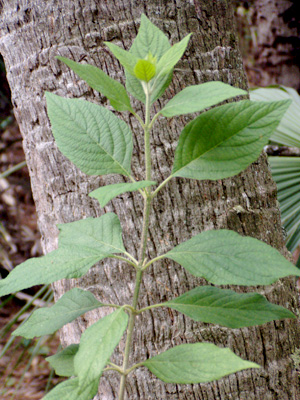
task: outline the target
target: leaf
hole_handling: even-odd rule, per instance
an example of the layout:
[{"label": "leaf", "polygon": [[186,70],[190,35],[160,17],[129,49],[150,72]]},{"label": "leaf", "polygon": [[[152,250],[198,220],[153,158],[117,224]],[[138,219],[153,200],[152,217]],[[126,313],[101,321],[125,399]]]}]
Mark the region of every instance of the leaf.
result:
[{"label": "leaf", "polygon": [[120,223],[118,217],[113,213],[108,213],[99,218],[91,218],[62,225],[59,225],[61,232],[59,236],[59,248],[48,254],[42,257],[29,259],[12,270],[6,278],[0,281],[0,296],[16,292],[35,285],[48,284],[64,278],[68,279],[81,277],[96,263],[112,254],[125,252],[122,240]]},{"label": "leaf", "polygon": [[300,97],[296,90],[283,86],[279,86],[277,87],[261,88],[250,91],[250,99],[256,101],[272,101],[286,99],[293,100],[290,106],[277,127],[274,131],[270,139],[273,142],[283,145],[295,147],[300,147]]},{"label": "leaf", "polygon": [[107,213],[98,218],[89,218],[65,224],[57,224],[59,231],[60,229],[59,240],[59,248],[71,246],[75,246],[77,247],[81,246],[85,249],[94,249],[105,254],[113,254],[126,252],[122,240],[122,231],[119,219],[115,213]]},{"label": "leaf", "polygon": [[179,42],[175,44],[166,52],[163,55],[160,59],[157,64],[157,74],[160,75],[165,75],[169,73],[181,58],[183,55],[187,47],[189,41],[192,34],[188,34],[186,37]]},{"label": "leaf", "polygon": [[194,276],[203,277],[210,282],[217,285],[227,285],[225,284],[252,286],[259,285],[268,285],[273,283],[279,279],[291,275],[300,276],[300,270],[288,261],[275,249],[263,242],[250,237],[243,237],[233,231],[225,230],[213,230],[203,232],[180,244],[164,255],[180,264],[189,272]]},{"label": "leaf", "polygon": [[245,293],[239,294],[233,291],[210,286],[202,286],[194,289],[174,299],[162,304],[178,311],[188,316],[194,320],[208,323],[212,323],[232,328],[239,328],[260,325],[273,320],[288,318],[296,318],[294,314],[285,308],[270,303],[261,295],[254,293]]},{"label": "leaf", "polygon": [[134,75],[140,80],[147,82],[151,81],[154,76],[155,76],[156,70],[155,65],[150,62],[146,60],[140,59],[137,63],[134,69]]},{"label": "leaf", "polygon": [[85,330],[81,338],[79,349],[75,357],[74,363],[76,375],[78,374],[80,390],[84,390],[85,386],[91,384],[95,381],[100,379],[103,369],[106,365],[114,350],[120,341],[127,326],[128,316],[122,309],[119,309],[106,316]]},{"label": "leaf", "polygon": [[111,200],[115,197],[126,192],[131,192],[157,184],[153,181],[138,181],[140,182],[128,183],[123,183],[108,185],[97,189],[90,193],[89,192],[89,196],[98,200],[102,208]]},{"label": "leaf", "polygon": [[258,158],[263,148],[268,142],[270,136],[289,106],[290,101],[282,101],[269,103],[263,102],[253,102],[246,100],[242,101],[226,104],[203,113],[188,124],[181,133],[176,151],[172,175],[174,176],[202,180],[208,179],[216,180],[234,176],[242,171]]},{"label": "leaf", "polygon": [[85,387],[84,391],[79,393],[79,378],[72,378],[74,379],[69,379],[59,384],[52,389],[42,400],[56,400],[60,399],[67,400],[92,400],[97,393],[98,389],[99,382],[97,381],[92,382],[91,384]]},{"label": "leaf", "polygon": [[[165,52],[171,47],[168,39],[161,30],[154,25],[144,14],[142,14],[140,27],[137,35],[133,43],[129,53],[140,59],[144,59],[151,53],[159,61]],[[135,77],[125,71],[126,75],[126,86],[128,91],[136,98],[145,104],[145,95],[140,81]],[[172,77],[172,72],[170,72],[168,76],[159,77],[156,83],[156,87],[151,94],[151,103],[152,103],[163,94],[164,90],[168,87]]]},{"label": "leaf", "polygon": [[113,54],[119,61],[124,68],[132,75],[134,75],[134,70],[135,66],[138,61],[138,57],[135,57],[135,55],[131,54],[127,51],[112,43],[108,42],[104,42],[104,43],[110,50]]},{"label": "leaf", "polygon": [[79,344],[72,344],[64,349],[58,353],[52,356],[46,358],[46,362],[47,360],[51,366],[55,371],[56,375],[68,377],[74,376],[75,375],[74,364],[74,358],[78,350],[79,346]]},{"label": "leaf", "polygon": [[132,143],[132,134],[126,123],[118,118],[110,111],[100,106],[83,100],[73,99],[66,99],[47,92],[46,94],[48,115],[50,119],[53,134],[60,151],[80,169],[85,173],[89,175],[101,175],[118,173],[129,177],[131,169]]},{"label": "leaf", "polygon": [[36,337],[51,334],[62,327],[66,324],[71,322],[81,315],[96,308],[102,307],[104,305],[94,297],[91,292],[75,288],[66,293],[51,307],[42,308],[34,311],[27,321],[13,332],[13,336],[22,336],[29,339]]},{"label": "leaf", "polygon": [[216,81],[208,82],[198,85],[187,87],[173,97],[159,113],[166,117],[170,117],[202,111],[206,108],[210,107],[230,98],[241,95],[247,95],[246,91],[231,86],[222,82]]},{"label": "leaf", "polygon": [[229,349],[225,348],[221,348],[209,343],[198,343],[194,344],[186,344],[180,345],[147,360],[143,364],[156,376],[161,380],[168,383],[188,384],[210,382],[239,371],[250,368],[260,368],[260,366],[252,362],[242,360]]},{"label": "leaf", "polygon": [[57,56],[56,58],[65,63],[69,67],[82,79],[92,88],[107,97],[114,108],[119,111],[132,111],[132,109],[129,98],[124,87],[117,81],[111,78],[107,75],[100,69],[92,65],[85,64],[81,64],[68,59],[64,57]]},{"label": "leaf", "polygon": [[277,194],[278,200],[280,204],[281,216],[282,221],[285,228],[287,237],[286,244],[287,247],[290,252],[294,252],[300,243],[300,186],[300,157],[268,157],[271,168],[273,178],[276,182],[278,191]]}]

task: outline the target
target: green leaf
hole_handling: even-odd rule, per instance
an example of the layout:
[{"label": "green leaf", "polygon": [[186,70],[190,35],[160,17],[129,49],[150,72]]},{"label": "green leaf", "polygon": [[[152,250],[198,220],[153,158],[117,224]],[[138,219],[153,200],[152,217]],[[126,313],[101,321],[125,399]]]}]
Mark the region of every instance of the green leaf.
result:
[{"label": "green leaf", "polygon": [[134,70],[135,66],[138,61],[138,57],[137,57],[133,54],[131,54],[127,51],[112,43],[108,42],[104,42],[104,43],[110,50],[113,54],[119,61],[121,64],[125,69],[127,71],[132,75],[134,75]]},{"label": "green leaf", "polygon": [[183,55],[187,47],[189,41],[192,34],[188,34],[186,37],[179,42],[175,44],[165,53],[163,55],[160,59],[157,64],[157,74],[160,75],[165,75],[169,73],[181,58]]},{"label": "green leaf", "polygon": [[129,98],[124,87],[117,81],[111,78],[107,75],[100,69],[94,66],[86,64],[81,64],[73,61],[64,57],[58,56],[55,58],[65,63],[69,67],[82,79],[92,88],[107,97],[114,108],[119,111],[132,111],[132,109]]},{"label": "green leaf", "polygon": [[91,292],[75,288],[65,293],[52,307],[37,309],[23,325],[16,329],[13,333],[14,336],[22,336],[28,339],[45,335],[51,334],[62,327],[66,324],[71,322],[81,315],[96,308],[102,307],[104,305],[94,297]]},{"label": "green leaf", "polygon": [[114,350],[120,341],[127,326],[128,316],[122,309],[118,309],[111,314],[103,318],[85,330],[81,338],[79,349],[75,357],[74,363],[76,375],[78,374],[80,390],[84,390],[85,387],[95,381],[100,379],[103,369],[106,365]]},{"label": "green leaf", "polygon": [[261,295],[254,293],[245,293],[239,294],[233,291],[210,286],[202,286],[194,289],[174,299],[162,304],[178,311],[188,316],[194,320],[209,323],[217,324],[231,328],[239,328],[260,325],[273,320],[288,318],[296,318],[294,314],[285,308],[270,303]]},{"label": "green leaf", "polygon": [[268,158],[271,167],[272,175],[277,185],[278,192],[277,193],[278,200],[280,204],[281,218],[286,231],[287,238],[286,245],[289,251],[292,252],[299,246],[300,242],[300,157],[273,157],[274,156]]},{"label": "green leaf", "polygon": [[246,91],[231,86],[222,82],[216,81],[208,82],[198,85],[187,87],[173,97],[159,113],[166,117],[170,117],[202,111],[206,108],[210,107],[230,98],[241,95],[247,95]]},{"label": "green leaf", "polygon": [[122,240],[120,223],[118,217],[113,213],[108,213],[99,218],[91,218],[62,225],[59,225],[61,232],[59,236],[59,248],[43,257],[29,259],[12,270],[6,278],[0,281],[0,297],[35,285],[48,284],[64,278],[68,279],[81,277],[96,263],[112,254],[125,252]]},{"label": "green leaf", "polygon": [[273,283],[279,279],[291,275],[300,276],[300,270],[288,261],[275,249],[263,242],[250,237],[243,237],[233,231],[225,230],[213,230],[203,232],[180,244],[164,255],[180,264],[189,272],[194,276],[203,277],[213,284],[222,285],[230,284],[237,285],[253,286],[258,285],[268,285]]},{"label": "green leaf", "polygon": [[86,386],[84,390],[79,392],[79,378],[72,378],[74,379],[69,379],[59,384],[52,389],[42,400],[61,400],[59,399],[68,400],[92,400],[97,393],[98,389],[99,381],[95,381]]},{"label": "green leaf", "polygon": [[181,133],[176,151],[172,175],[175,176],[201,180],[209,179],[216,180],[234,176],[242,171],[258,158],[263,148],[268,142],[270,136],[289,106],[290,101],[268,102],[253,102],[246,100],[241,102],[227,104],[210,110],[202,114],[188,124]]},{"label": "green leaf", "polygon": [[126,192],[131,192],[157,184],[153,181],[138,181],[140,182],[128,183],[123,183],[108,185],[97,189],[90,193],[89,192],[89,196],[98,200],[102,208],[112,199],[117,196]]},{"label": "green leaf", "polygon": [[147,82],[151,81],[154,76],[155,76],[156,70],[155,65],[150,62],[146,60],[140,59],[137,63],[134,69],[134,73],[136,77],[140,80]]},{"label": "green leaf", "polygon": [[209,343],[198,343],[194,344],[183,344],[168,350],[167,351],[147,360],[143,363],[151,372],[161,380],[168,383],[188,384],[210,382],[239,371],[250,368],[260,368],[260,366],[252,362],[245,361],[237,356],[229,349],[225,348],[221,348]]},{"label": "green leaf", "polygon": [[75,375],[74,364],[74,358],[79,348],[79,344],[72,344],[60,352],[52,356],[46,358],[46,362],[47,360],[55,371],[56,375],[68,377],[74,376]]},{"label": "green leaf", "polygon": [[294,147],[300,147],[300,97],[295,89],[283,86],[274,87],[260,88],[250,91],[250,99],[256,101],[272,101],[286,99],[292,100],[291,104],[280,123],[274,131],[270,139],[273,142],[283,145]]},{"label": "green leaf", "polygon": [[96,250],[104,254],[113,254],[126,252],[122,240],[122,231],[119,219],[115,213],[107,213],[99,218],[89,218],[65,224],[57,224],[59,231],[60,229],[59,240],[59,248],[65,248],[69,246],[82,247],[89,250]]},{"label": "green leaf", "polygon": [[48,115],[52,126],[52,131],[60,151],[85,173],[89,175],[101,175],[118,173],[129,177],[131,169],[132,143],[132,134],[126,123],[118,118],[110,111],[100,106],[83,100],[73,99],[66,99],[47,92],[46,94]]},{"label": "green leaf", "polygon": [[[135,39],[129,52],[131,54],[139,59],[146,59],[149,54],[150,53],[159,61],[162,56],[171,47],[168,39],[161,30],[154,25],[143,13],[141,16],[141,22],[137,37]],[[126,75],[126,86],[128,91],[136,98],[145,104],[145,95],[140,81],[135,77],[125,71]],[[151,103],[153,103],[156,99],[160,97],[168,86],[172,78],[172,71],[166,76],[162,76],[157,79],[156,86],[151,95]]]}]

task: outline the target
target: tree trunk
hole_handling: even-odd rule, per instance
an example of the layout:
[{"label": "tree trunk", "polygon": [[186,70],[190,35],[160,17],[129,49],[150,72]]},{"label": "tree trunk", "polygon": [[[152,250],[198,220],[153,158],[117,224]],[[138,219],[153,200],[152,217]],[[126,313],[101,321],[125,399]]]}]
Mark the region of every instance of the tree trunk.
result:
[{"label": "tree trunk", "polygon": [[[86,1],[49,0],[45,2],[8,0],[1,3],[0,50],[5,60],[15,113],[24,139],[24,147],[31,178],[33,194],[35,199],[44,250],[48,252],[56,248],[58,231],[55,224],[77,220],[87,216],[97,216],[110,211],[116,212],[121,220],[126,250],[136,256],[141,229],[142,203],[139,193],[127,194],[114,199],[102,210],[87,194],[101,185],[123,181],[119,176],[105,177],[87,177],[64,158],[55,145],[46,113],[44,94],[46,90],[63,96],[84,98],[106,105],[106,100],[90,89],[54,57],[59,54],[78,61],[83,59],[102,68],[113,78],[123,80],[119,64],[103,47],[103,41],[112,41],[128,49],[137,33],[140,15],[144,13],[176,43],[189,32],[194,32],[191,45],[176,69],[173,81],[164,101],[188,85],[214,80],[220,80],[245,89],[247,84],[236,40],[231,6],[228,1],[195,1],[143,0]],[[172,310],[158,309],[138,317],[133,343],[131,362],[137,362],[181,343],[201,341],[211,341],[220,346],[228,346],[243,358],[257,362],[264,367],[260,370],[247,370],[210,384],[192,385],[164,384],[143,368],[130,375],[126,389],[128,399],[189,399],[295,400],[300,397],[296,371],[291,356],[299,347],[300,329],[297,322],[288,320],[269,323],[261,327],[231,330],[206,324],[196,323]],[[286,255],[281,230],[280,217],[276,200],[276,187],[271,178],[265,155],[236,178],[215,182],[173,179],[154,202],[148,244],[148,254],[151,259],[203,230],[229,228],[246,235],[254,236],[273,245]],[[81,279],[58,282],[53,285],[56,299],[74,286],[89,289],[102,301],[116,303],[129,303],[133,293],[133,271],[122,263],[106,260],[99,266],[92,269]],[[203,282],[190,276],[178,265],[168,260],[154,265],[144,278],[139,303],[141,307],[171,299]],[[159,183],[169,175],[178,136],[188,117],[180,117],[172,120],[159,119],[152,140],[153,164],[156,170],[152,177]],[[294,278],[266,288],[267,300],[286,306],[295,312],[298,305]],[[87,314],[61,330],[61,339],[63,346],[78,342],[84,329],[104,314],[100,309]],[[134,120],[124,113],[125,120],[130,123],[135,136],[132,169],[137,179],[143,179],[143,149],[139,138],[141,134]],[[119,377],[111,372],[102,376],[97,399],[110,400],[117,398]],[[123,341],[114,354],[114,363],[122,363]],[[238,214],[233,207],[241,204],[246,211]]]},{"label": "tree trunk", "polygon": [[[252,84],[258,86],[266,86],[276,84],[288,86],[300,91],[300,59],[299,55],[300,39],[300,27],[299,4],[299,0],[252,0],[249,10],[252,12],[246,12],[252,38],[252,48],[250,48],[250,55],[245,53],[245,58],[249,60],[249,79]],[[244,42],[249,42],[249,39],[244,39]],[[250,61],[253,56],[252,62]]]}]

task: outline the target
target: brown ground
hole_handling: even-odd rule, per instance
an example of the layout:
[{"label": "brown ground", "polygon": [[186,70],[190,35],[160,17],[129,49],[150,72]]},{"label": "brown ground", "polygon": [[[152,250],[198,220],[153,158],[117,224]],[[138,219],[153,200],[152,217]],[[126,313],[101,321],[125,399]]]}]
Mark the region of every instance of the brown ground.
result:
[{"label": "brown ground", "polygon": [[[0,273],[3,278],[12,268],[28,258],[41,255],[35,210],[31,192],[28,169],[24,167],[6,178],[0,178]],[[55,353],[59,345],[58,335],[50,337],[45,337],[39,348],[38,354],[30,361],[37,341],[30,341],[18,337],[12,345],[0,360],[0,399],[12,399],[19,400],[24,399],[37,400],[42,398],[49,380],[50,388],[58,382],[58,377],[49,378],[50,374],[49,366],[44,357]],[[7,128],[0,130],[1,139],[0,146],[0,173],[24,160],[21,137],[17,123],[13,119]],[[16,324],[3,336],[1,332],[14,315],[26,304],[26,300],[13,298],[3,308],[0,301],[0,354],[10,337],[10,333],[16,328]],[[10,115],[10,110],[6,107],[1,108],[0,123]],[[24,295],[33,296],[39,288],[34,290],[28,291]],[[2,302],[7,299],[3,297]]]}]

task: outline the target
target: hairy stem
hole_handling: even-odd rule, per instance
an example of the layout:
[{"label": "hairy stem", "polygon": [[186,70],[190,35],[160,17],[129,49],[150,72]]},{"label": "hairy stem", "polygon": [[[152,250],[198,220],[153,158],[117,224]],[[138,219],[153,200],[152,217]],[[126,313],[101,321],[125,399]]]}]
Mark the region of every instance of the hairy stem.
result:
[{"label": "hairy stem", "polygon": [[[127,375],[132,369],[128,367],[133,332],[135,323],[135,319],[138,312],[137,308],[139,292],[143,273],[143,267],[146,261],[145,256],[146,252],[151,204],[153,196],[150,193],[150,189],[145,191],[144,203],[143,224],[141,242],[140,241],[139,258],[136,276],[135,287],[132,304],[132,309],[129,311],[130,315],[127,329],[127,333],[122,370],[119,392],[119,400],[124,400],[126,377]],[[146,180],[151,180],[151,162],[150,139],[150,93],[151,95],[148,82],[145,86],[146,103],[145,110],[144,139],[145,141],[145,160]]]}]

